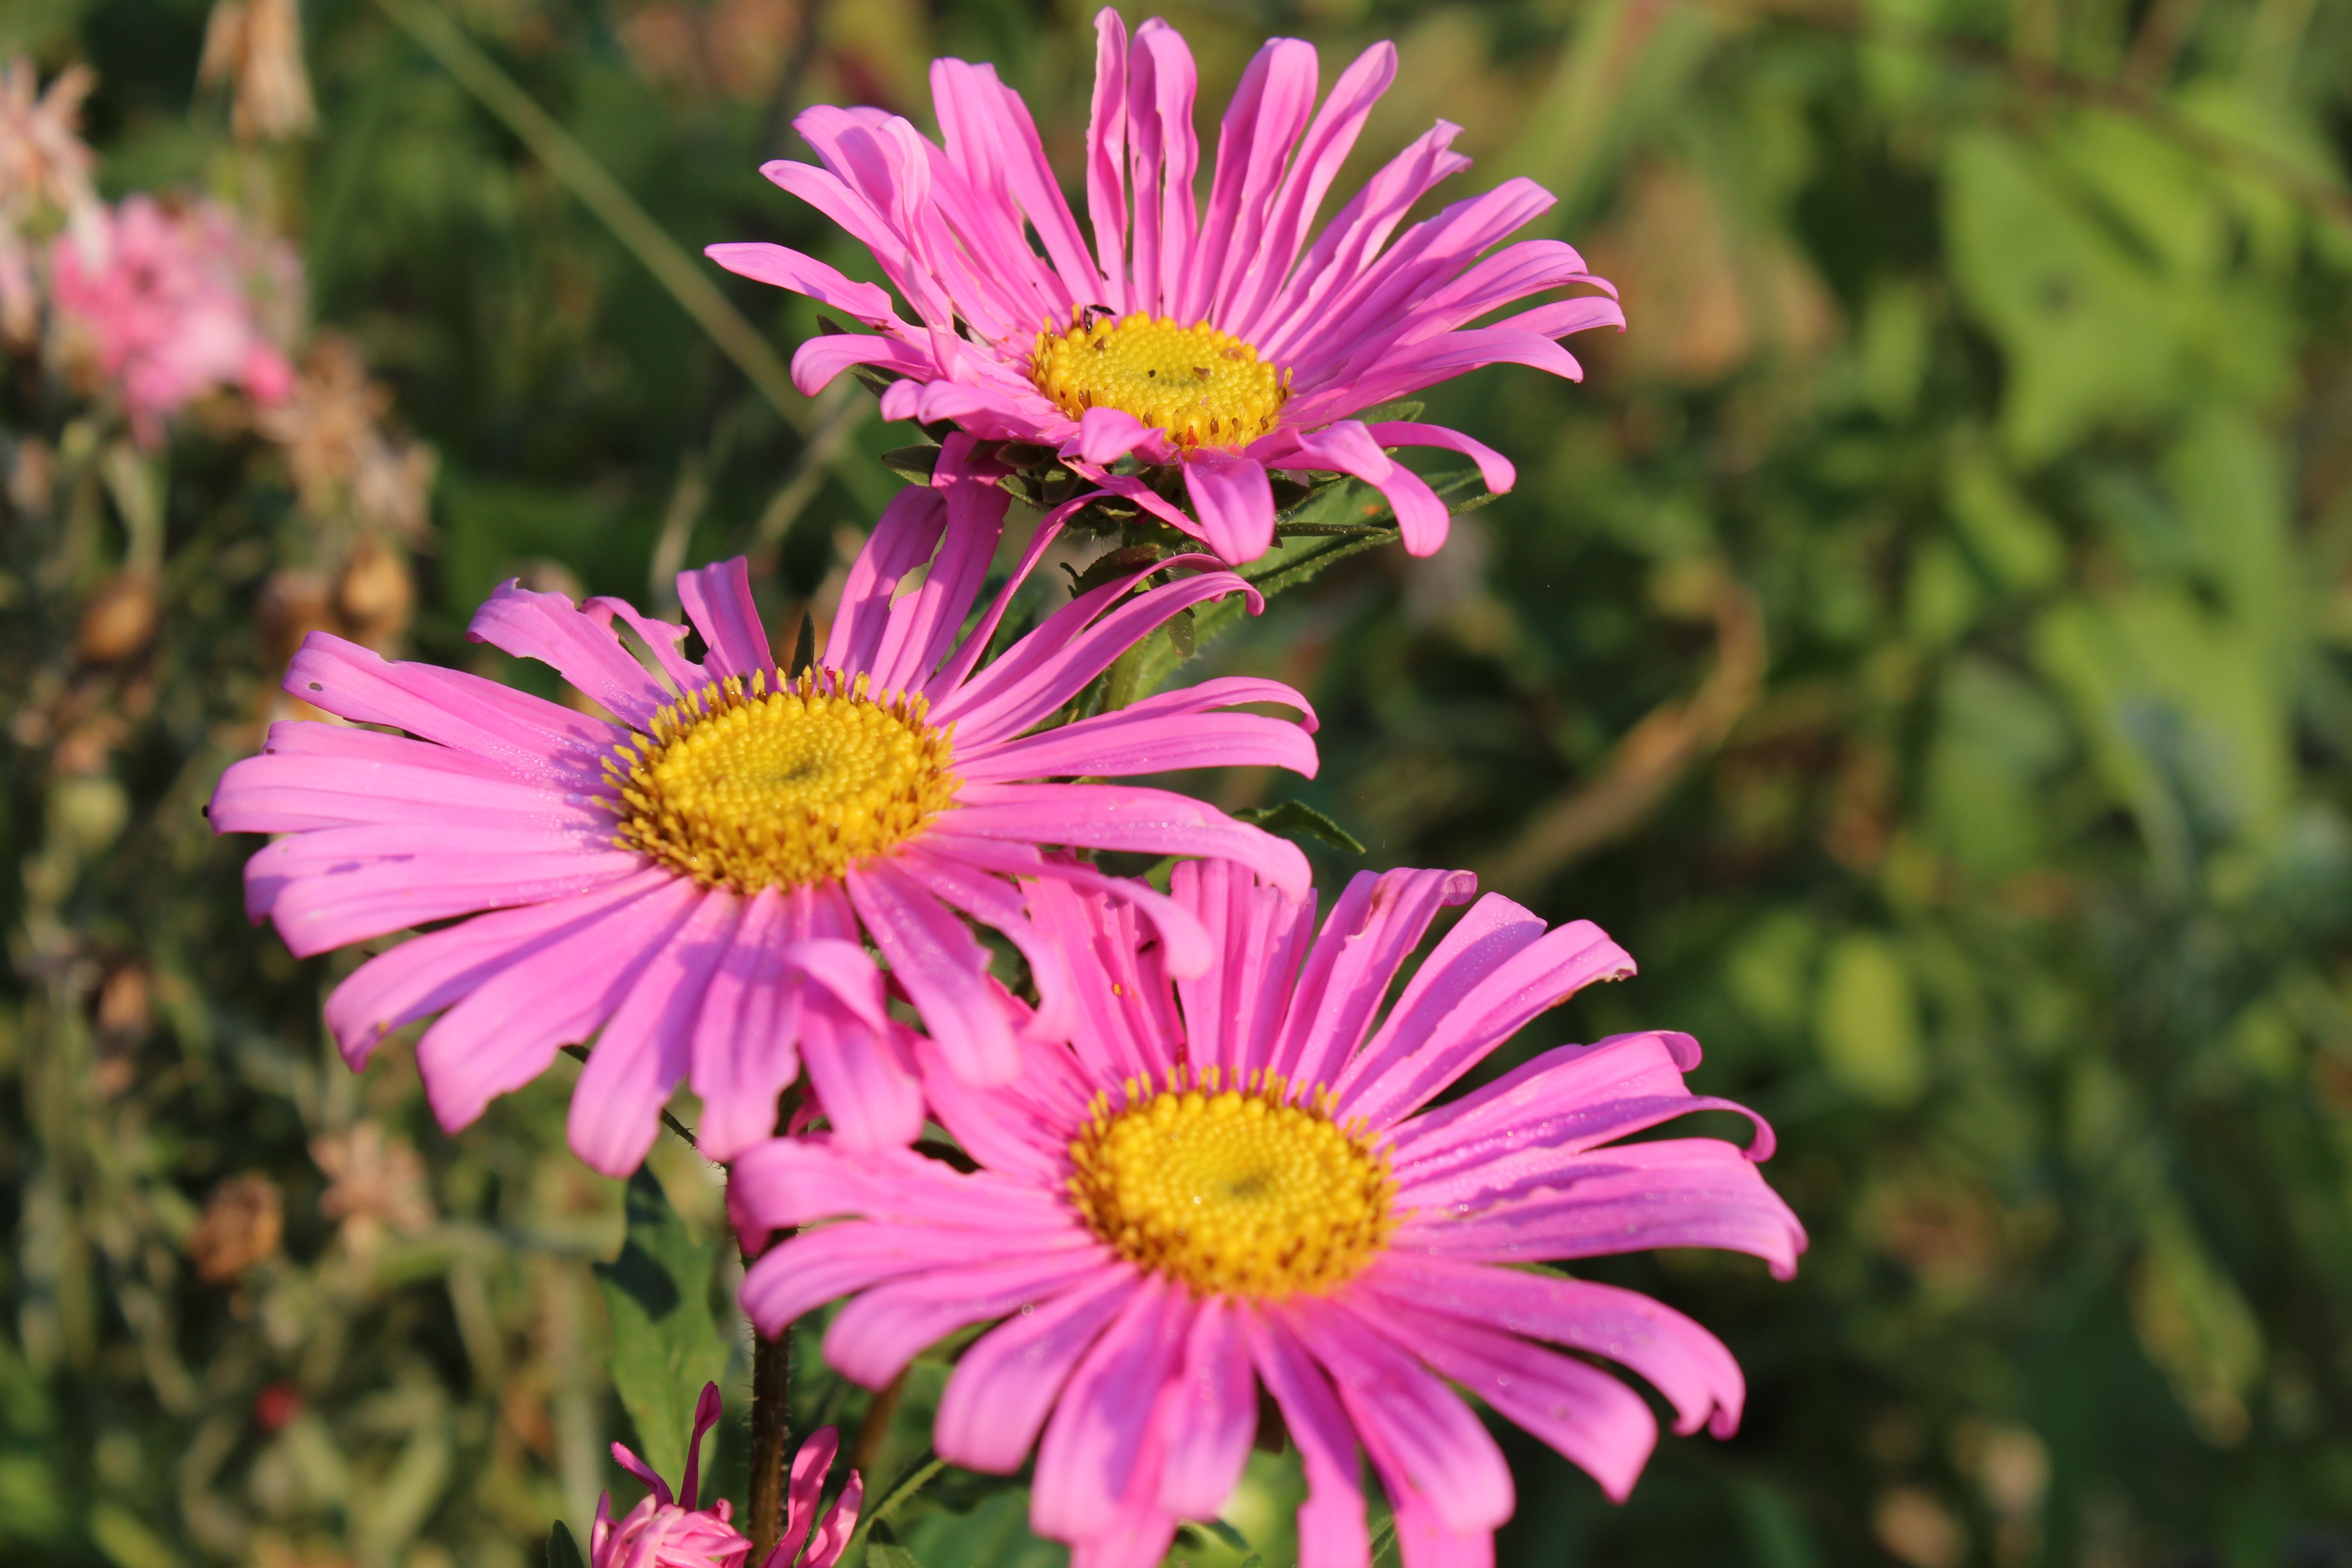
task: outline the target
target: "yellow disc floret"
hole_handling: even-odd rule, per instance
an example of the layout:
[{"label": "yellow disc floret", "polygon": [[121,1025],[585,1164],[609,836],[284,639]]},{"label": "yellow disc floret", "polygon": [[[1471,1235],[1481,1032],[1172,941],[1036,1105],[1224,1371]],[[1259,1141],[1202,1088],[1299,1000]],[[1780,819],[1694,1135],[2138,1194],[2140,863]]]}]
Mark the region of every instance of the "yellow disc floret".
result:
[{"label": "yellow disc floret", "polygon": [[823,670],[772,686],[764,672],[704,688],[663,709],[604,765],[621,823],[616,840],[709,886],[723,886],[742,893],[836,879],[855,861],[886,851],[911,836],[954,798],[950,737],[926,722],[927,703],[919,697],[868,697],[865,676],[847,683],[835,672]]},{"label": "yellow disc floret", "polygon": [[1185,447],[1244,445],[1271,432],[1288,395],[1289,372],[1260,360],[1254,346],[1202,321],[1188,326],[1139,312],[1113,321],[1081,310],[1067,331],[1041,331],[1033,353],[1032,378],[1037,388],[1075,419],[1097,406],[1121,409]]},{"label": "yellow disc floret", "polygon": [[1213,1068],[1198,1080],[1173,1071],[1164,1091],[1130,1082],[1123,1109],[1098,1096],[1089,1122],[1072,1145],[1071,1196],[1094,1231],[1127,1258],[1203,1293],[1271,1297],[1325,1291],[1354,1277],[1383,1246],[1393,1226],[1394,1184],[1388,1159],[1358,1124],[1336,1122],[1328,1090],[1295,1101],[1282,1079],[1265,1073],[1222,1090]]}]

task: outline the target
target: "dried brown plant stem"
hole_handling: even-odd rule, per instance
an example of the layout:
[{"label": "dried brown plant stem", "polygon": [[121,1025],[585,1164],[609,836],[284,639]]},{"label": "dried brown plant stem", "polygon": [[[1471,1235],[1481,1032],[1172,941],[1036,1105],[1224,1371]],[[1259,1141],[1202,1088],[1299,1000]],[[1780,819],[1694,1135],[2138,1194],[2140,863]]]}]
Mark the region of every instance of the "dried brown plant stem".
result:
[{"label": "dried brown plant stem", "polygon": [[754,1562],[763,1562],[782,1532],[785,1495],[785,1466],[790,1439],[788,1400],[790,1377],[789,1323],[773,1341],[755,1333],[752,1385],[751,1441],[747,1514]]}]

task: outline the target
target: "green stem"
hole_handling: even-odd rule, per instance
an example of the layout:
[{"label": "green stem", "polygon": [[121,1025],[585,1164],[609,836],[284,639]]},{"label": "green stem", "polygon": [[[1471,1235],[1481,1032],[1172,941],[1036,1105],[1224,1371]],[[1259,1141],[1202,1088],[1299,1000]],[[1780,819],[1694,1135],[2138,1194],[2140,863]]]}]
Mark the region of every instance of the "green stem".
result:
[{"label": "green stem", "polygon": [[813,421],[806,400],[793,388],[785,363],[760,331],[734,307],[707,274],[574,137],[544,110],[432,0],[375,0],[380,9],[418,42],[457,82],[502,121],[641,262],[794,429],[805,434]]}]

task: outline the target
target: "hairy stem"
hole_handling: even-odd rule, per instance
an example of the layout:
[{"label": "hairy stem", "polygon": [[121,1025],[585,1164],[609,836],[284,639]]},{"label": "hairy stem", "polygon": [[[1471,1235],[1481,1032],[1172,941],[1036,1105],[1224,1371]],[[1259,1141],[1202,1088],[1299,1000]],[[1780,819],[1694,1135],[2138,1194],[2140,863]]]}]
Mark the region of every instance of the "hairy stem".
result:
[{"label": "hairy stem", "polygon": [[789,1352],[790,1324],[773,1341],[755,1335],[752,1385],[751,1436],[748,1515],[753,1563],[763,1562],[782,1532],[785,1495],[785,1468],[790,1437],[788,1402],[790,1371]]}]

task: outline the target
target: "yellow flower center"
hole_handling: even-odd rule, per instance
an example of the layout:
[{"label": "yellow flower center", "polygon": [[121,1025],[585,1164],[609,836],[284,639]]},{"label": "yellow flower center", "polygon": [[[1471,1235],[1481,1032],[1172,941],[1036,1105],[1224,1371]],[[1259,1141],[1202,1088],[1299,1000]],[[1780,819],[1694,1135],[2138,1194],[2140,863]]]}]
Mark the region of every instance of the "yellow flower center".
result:
[{"label": "yellow flower center", "polygon": [[1327,1089],[1295,1104],[1281,1079],[1267,1074],[1221,1091],[1213,1068],[1198,1086],[1179,1073],[1161,1092],[1130,1081],[1126,1107],[1115,1111],[1098,1096],[1089,1122],[1071,1146],[1073,1198],[1094,1231],[1127,1258],[1207,1294],[1273,1297],[1325,1291],[1354,1277],[1384,1245],[1393,1226],[1394,1183],[1386,1153],[1374,1147],[1360,1123],[1344,1126],[1333,1121]]},{"label": "yellow flower center", "polygon": [[724,886],[740,893],[837,879],[854,862],[886,851],[916,833],[930,816],[953,804],[950,734],[928,725],[923,698],[868,698],[863,675],[851,683],[831,670],[771,685],[765,672],[706,687],[663,709],[604,764],[622,821],[615,840],[709,886]]},{"label": "yellow flower center", "polygon": [[1289,395],[1289,372],[1261,361],[1253,346],[1202,321],[1181,327],[1172,319],[1137,313],[1114,321],[1079,311],[1067,331],[1046,329],[1037,335],[1031,376],[1035,386],[1074,419],[1097,405],[1123,410],[1186,447],[1244,445],[1270,432]]}]

